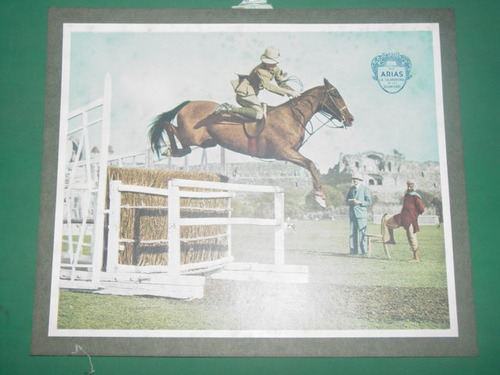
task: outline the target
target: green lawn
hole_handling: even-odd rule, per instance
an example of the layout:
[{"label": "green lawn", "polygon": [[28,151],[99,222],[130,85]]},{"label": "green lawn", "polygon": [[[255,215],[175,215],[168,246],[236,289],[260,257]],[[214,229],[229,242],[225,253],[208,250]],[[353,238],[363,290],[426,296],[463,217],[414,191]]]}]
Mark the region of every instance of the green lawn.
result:
[{"label": "green lawn", "polygon": [[[397,244],[390,247],[392,259],[386,259],[381,244],[376,244],[372,258],[348,255],[348,223],[336,221],[295,221],[295,230],[288,230],[286,236],[286,263],[309,266],[310,280],[309,284],[277,284],[207,279],[204,299],[183,301],[164,298],[112,296],[63,291],[60,296],[58,328],[87,329],[256,329],[432,329],[449,327],[443,228],[422,227],[418,235],[422,256],[421,263],[408,263],[411,254],[407,244],[404,230],[395,230]],[[236,261],[273,263],[273,233],[269,228],[255,227],[234,227],[233,252]],[[376,234],[378,226],[370,225],[369,231]]]}]

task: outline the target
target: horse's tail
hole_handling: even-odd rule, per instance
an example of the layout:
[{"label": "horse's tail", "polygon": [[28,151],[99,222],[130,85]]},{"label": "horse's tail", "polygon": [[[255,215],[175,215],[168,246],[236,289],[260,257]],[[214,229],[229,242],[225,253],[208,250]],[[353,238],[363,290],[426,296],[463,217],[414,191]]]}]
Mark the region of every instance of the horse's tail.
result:
[{"label": "horse's tail", "polygon": [[182,108],[187,105],[191,101],[185,101],[179,105],[171,110],[158,115],[151,125],[148,134],[152,150],[153,150],[159,157],[162,145],[167,145],[163,137],[163,133],[167,128],[168,125],[171,125],[171,122]]}]

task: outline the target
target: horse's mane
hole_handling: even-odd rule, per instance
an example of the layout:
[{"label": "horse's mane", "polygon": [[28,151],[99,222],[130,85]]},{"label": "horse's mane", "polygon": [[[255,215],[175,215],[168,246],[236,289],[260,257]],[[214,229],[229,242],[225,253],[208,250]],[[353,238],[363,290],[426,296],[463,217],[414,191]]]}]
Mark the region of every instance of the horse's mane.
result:
[{"label": "horse's mane", "polygon": [[267,105],[267,110],[270,111],[272,110],[288,104],[290,103],[292,104],[296,103],[302,99],[303,97],[307,96],[313,91],[323,88],[325,86],[315,86],[305,91],[297,98],[292,98],[287,101],[276,106]]}]

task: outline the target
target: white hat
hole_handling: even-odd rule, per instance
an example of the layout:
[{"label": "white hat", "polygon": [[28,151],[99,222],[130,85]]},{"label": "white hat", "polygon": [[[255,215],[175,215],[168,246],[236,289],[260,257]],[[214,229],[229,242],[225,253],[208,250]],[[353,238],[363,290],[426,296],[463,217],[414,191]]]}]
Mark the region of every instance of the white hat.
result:
[{"label": "white hat", "polygon": [[263,55],[260,56],[262,62],[269,64],[278,64],[280,59],[280,53],[278,48],[272,46],[268,46],[270,47],[267,47]]},{"label": "white hat", "polygon": [[358,180],[363,181],[363,178],[358,174],[354,174],[353,176],[352,174],[352,179],[354,180]]}]

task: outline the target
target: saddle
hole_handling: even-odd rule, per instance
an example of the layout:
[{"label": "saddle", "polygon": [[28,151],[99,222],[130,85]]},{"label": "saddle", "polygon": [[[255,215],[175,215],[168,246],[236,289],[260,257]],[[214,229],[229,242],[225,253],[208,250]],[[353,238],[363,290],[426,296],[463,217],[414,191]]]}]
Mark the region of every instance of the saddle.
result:
[{"label": "saddle", "polygon": [[262,120],[253,121],[248,123],[248,119],[243,117],[244,116],[239,116],[241,117],[245,134],[248,138],[258,138],[264,129],[266,121],[265,122],[266,118],[265,116]]},{"label": "saddle", "polygon": [[242,125],[246,136],[250,138],[255,138],[259,136],[264,129],[266,120],[266,115],[262,120],[252,121],[247,117],[240,114],[225,112],[216,114],[212,114],[202,121],[199,122],[195,127],[195,129],[205,126],[209,126],[215,123],[230,125]]},{"label": "saddle", "polygon": [[248,150],[250,155],[257,155],[257,140],[263,131],[265,127],[266,119],[266,115],[262,120],[252,121],[248,119],[248,118],[238,114],[234,114],[225,114],[230,116],[232,122],[236,122],[242,124],[244,132],[248,140]]},{"label": "saddle", "polygon": [[[239,125],[242,125],[244,133],[248,140],[248,150],[250,155],[256,155],[257,151],[257,140],[265,128],[267,107],[265,103],[262,103],[264,108],[264,116],[262,120],[253,121],[246,117],[240,114],[223,111],[215,111],[208,116],[197,123],[194,127],[194,130],[205,126],[208,127],[214,124]],[[225,103],[220,106],[226,105]]]}]

